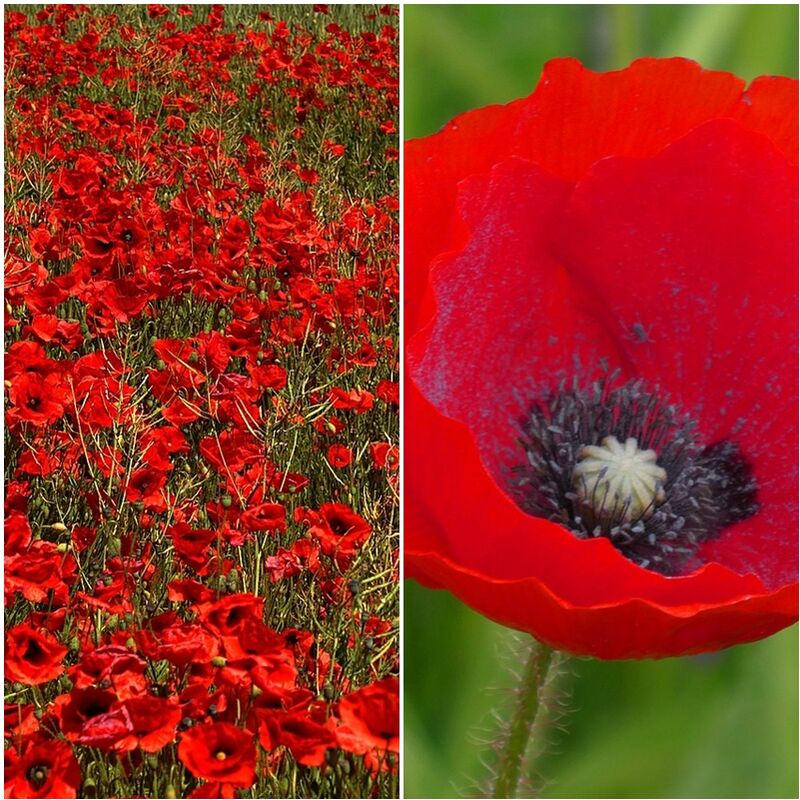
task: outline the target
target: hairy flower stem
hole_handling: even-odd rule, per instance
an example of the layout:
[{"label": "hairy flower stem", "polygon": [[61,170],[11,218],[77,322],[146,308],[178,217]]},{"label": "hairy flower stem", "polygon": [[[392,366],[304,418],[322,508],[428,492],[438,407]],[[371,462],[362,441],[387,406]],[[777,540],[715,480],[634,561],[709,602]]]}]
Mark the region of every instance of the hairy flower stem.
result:
[{"label": "hairy flower stem", "polygon": [[492,794],[493,798],[515,798],[520,775],[521,768],[535,721],[540,708],[541,690],[546,680],[553,656],[553,650],[547,646],[532,640],[531,649],[519,689],[519,693],[511,721],[507,739],[499,755],[496,767],[496,778]]}]

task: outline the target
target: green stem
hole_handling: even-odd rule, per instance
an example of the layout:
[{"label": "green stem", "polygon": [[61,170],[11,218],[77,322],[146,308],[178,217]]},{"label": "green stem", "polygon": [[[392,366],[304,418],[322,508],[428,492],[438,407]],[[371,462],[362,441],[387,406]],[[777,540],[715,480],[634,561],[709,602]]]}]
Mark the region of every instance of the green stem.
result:
[{"label": "green stem", "polygon": [[499,755],[496,769],[497,775],[492,796],[494,798],[515,798],[524,756],[527,749],[533,725],[540,707],[540,695],[552,660],[553,650],[547,646],[533,640],[519,692],[505,745]]}]

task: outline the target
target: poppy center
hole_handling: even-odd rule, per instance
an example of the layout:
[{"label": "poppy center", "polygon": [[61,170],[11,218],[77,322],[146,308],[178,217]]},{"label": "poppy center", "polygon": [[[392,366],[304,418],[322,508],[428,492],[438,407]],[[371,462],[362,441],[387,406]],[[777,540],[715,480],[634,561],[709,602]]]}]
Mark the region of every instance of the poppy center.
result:
[{"label": "poppy center", "polygon": [[46,654],[37,641],[29,639],[25,650],[24,659],[34,664],[44,663],[47,659]]},{"label": "poppy center", "polygon": [[216,752],[215,756],[217,760],[222,761],[226,760],[227,758],[227,753],[221,750],[220,750]]},{"label": "poppy center", "polygon": [[679,575],[700,565],[697,553],[703,543],[718,536],[726,527],[757,513],[757,488],[750,465],[735,442],[725,439],[707,444],[698,433],[695,421],[669,398],[648,388],[639,380],[614,387],[615,374],[582,388],[577,381],[544,391],[530,406],[526,417],[519,421],[520,440],[526,458],[509,472],[510,493],[524,512],[556,522],[580,538],[606,537],[626,557],[641,566],[668,575]]},{"label": "poppy center", "polygon": [[657,453],[651,449],[641,450],[635,437],[628,437],[623,446],[615,436],[606,436],[599,445],[588,445],[578,451],[579,460],[573,471],[573,481],[578,503],[586,513],[620,522],[626,522],[651,516],[656,506],[665,500],[663,486],[667,477],[665,470],[657,464]]},{"label": "poppy center", "polygon": [[37,790],[41,788],[47,780],[48,770],[46,766],[42,765],[33,765],[29,770],[27,774],[28,782]]}]

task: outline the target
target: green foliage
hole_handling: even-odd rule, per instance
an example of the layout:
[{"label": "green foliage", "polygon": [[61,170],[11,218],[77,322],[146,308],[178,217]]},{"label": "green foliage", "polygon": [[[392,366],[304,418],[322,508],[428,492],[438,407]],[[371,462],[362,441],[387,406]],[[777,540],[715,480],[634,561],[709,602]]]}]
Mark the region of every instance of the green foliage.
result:
[{"label": "green foliage", "polygon": [[[626,798],[647,797],[680,798],[704,797],[753,798],[792,797],[797,796],[798,637],[796,627],[760,642],[705,656],[655,661],[606,662],[574,658],[567,661],[560,679],[561,690],[571,697],[561,728],[552,727],[536,768],[546,782],[542,797]],[[471,786],[487,777],[474,742],[493,730],[490,712],[504,701],[500,690],[510,687],[511,677],[497,653],[505,649],[509,632],[468,609],[446,593],[427,590],[407,581],[404,594],[405,792],[409,798],[469,796]]]}]

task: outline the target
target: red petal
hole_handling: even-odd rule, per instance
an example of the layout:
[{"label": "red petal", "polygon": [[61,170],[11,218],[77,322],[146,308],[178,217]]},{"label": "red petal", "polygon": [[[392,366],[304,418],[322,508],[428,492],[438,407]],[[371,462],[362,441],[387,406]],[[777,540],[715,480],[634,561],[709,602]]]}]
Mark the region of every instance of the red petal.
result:
[{"label": "red petal", "polygon": [[469,243],[460,253],[439,260],[431,275],[436,299],[436,316],[427,328],[408,342],[407,355],[414,379],[428,399],[445,415],[468,422],[480,441],[482,451],[499,452],[504,441],[517,436],[512,427],[515,394],[526,390],[532,376],[546,369],[552,382],[572,377],[576,359],[597,368],[601,356],[614,357],[616,346],[583,307],[591,302],[552,254],[548,241],[572,186],[568,182],[548,176],[529,162],[511,160],[495,167],[487,177],[477,177],[462,184],[460,200],[464,216],[473,231]]},{"label": "red petal", "polygon": [[798,81],[789,78],[772,76],[764,76],[754,80],[745,94],[735,116],[748,129],[762,133],[770,138],[792,164],[798,164]]},{"label": "red petal", "polygon": [[456,215],[456,186],[465,177],[485,171],[494,164],[514,155],[533,160],[547,171],[568,179],[578,179],[595,161],[611,155],[650,156],[703,122],[722,117],[734,117],[773,138],[794,159],[797,154],[797,114],[783,103],[796,100],[796,82],[764,78],[756,80],[745,95],[743,81],[729,73],[709,71],[686,59],[637,59],[626,70],[594,74],[574,59],[557,59],[546,63],[541,81],[532,95],[505,106],[490,106],[458,116],[437,135],[408,142],[405,148],[405,272],[404,285],[408,330],[414,332],[419,313],[426,313],[424,299],[428,267],[435,256],[463,245],[467,231]]},{"label": "red petal", "polygon": [[797,173],[769,140],[726,120],[702,126],[651,160],[608,159],[598,164],[576,188],[564,216],[557,245],[574,279],[596,293],[606,326],[616,335],[634,374],[663,389],[697,420],[706,444],[734,438],[754,465],[762,511],[715,542],[704,554],[743,572],[754,571],[773,588],[795,578],[797,567],[796,509],[797,333]]},{"label": "red petal", "polygon": [[445,586],[462,601],[500,624],[533,633],[539,640],[564,651],[606,659],[674,657],[712,651],[766,637],[794,623],[797,618],[797,583],[771,593],[747,596],[725,603],[694,604],[673,608],[658,605],[646,600],[630,598],[617,604],[587,607],[570,606],[552,594],[545,583],[534,578],[510,580],[497,579],[479,571],[469,570],[437,553],[406,551],[406,569],[424,584],[435,587]]}]

